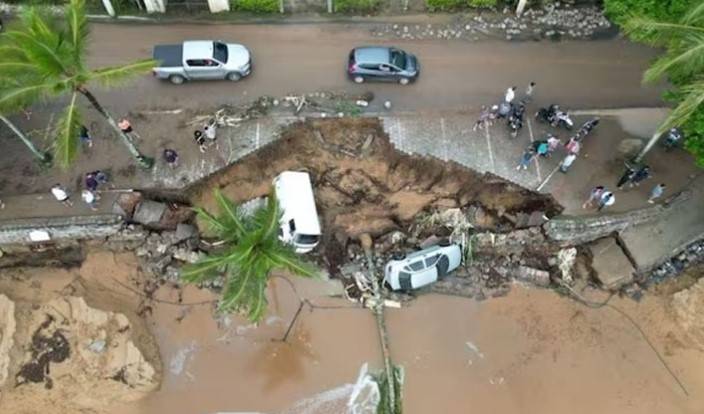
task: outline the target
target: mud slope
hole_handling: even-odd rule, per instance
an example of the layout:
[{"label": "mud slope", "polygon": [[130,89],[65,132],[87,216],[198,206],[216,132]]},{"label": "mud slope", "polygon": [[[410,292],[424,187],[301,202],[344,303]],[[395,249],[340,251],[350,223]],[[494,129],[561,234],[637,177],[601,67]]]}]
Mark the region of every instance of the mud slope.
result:
[{"label": "mud slope", "polygon": [[480,174],[457,164],[427,157],[411,156],[396,150],[390,143],[378,119],[362,118],[343,118],[345,119],[309,120],[294,124],[284,130],[281,139],[249,156],[227,169],[196,184],[190,189],[191,201],[210,210],[214,206],[211,189],[219,188],[236,202],[243,202],[269,193],[271,180],[284,170],[304,170],[309,172],[313,181],[316,200],[323,223],[325,249],[331,249],[366,232],[375,237],[396,229],[406,228],[421,211],[437,208],[479,206],[495,219],[497,229],[510,224],[501,218],[507,213],[540,211],[552,216],[562,210],[552,197],[532,192],[493,175]]}]

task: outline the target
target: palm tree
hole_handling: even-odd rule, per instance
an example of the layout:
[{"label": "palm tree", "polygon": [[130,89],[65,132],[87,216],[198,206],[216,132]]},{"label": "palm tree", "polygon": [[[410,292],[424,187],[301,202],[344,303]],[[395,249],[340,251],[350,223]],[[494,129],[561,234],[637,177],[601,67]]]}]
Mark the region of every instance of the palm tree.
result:
[{"label": "palm tree", "polygon": [[687,122],[704,104],[704,1],[687,13],[677,22],[661,22],[647,17],[635,17],[628,20],[624,28],[627,33],[638,39],[655,46],[668,48],[666,53],[654,62],[644,74],[643,81],[647,83],[655,82],[667,76],[677,85],[681,85],[677,91],[681,99],[677,105],[636,158],[639,162],[655,144],[660,136],[670,128],[680,126]]},{"label": "palm tree", "polygon": [[201,208],[195,208],[198,217],[209,226],[209,230],[217,237],[219,248],[217,252],[211,253],[205,258],[193,265],[186,267],[182,273],[184,280],[190,283],[199,283],[224,276],[226,280],[218,309],[222,312],[236,311],[246,315],[253,322],[259,321],[265,313],[267,303],[265,293],[270,274],[274,269],[281,269],[300,276],[311,277],[317,275],[318,271],[315,267],[300,259],[291,246],[283,243],[278,237],[280,210],[275,196],[269,195],[266,206],[259,209],[250,215],[243,215],[237,206],[217,189],[214,194],[219,210],[219,215],[213,215]]},{"label": "palm tree", "polygon": [[3,57],[0,67],[0,80],[2,84],[0,91],[0,111],[5,113],[13,109],[27,107],[39,100],[64,95],[68,96],[67,106],[58,123],[55,145],[55,159],[64,167],[70,164],[76,155],[80,144],[78,134],[82,117],[78,105],[78,96],[82,95],[119,135],[130,152],[144,168],[150,168],[154,160],[142,155],[137,148],[129,135],[122,132],[113,118],[89,90],[87,84],[94,83],[104,86],[110,86],[139,74],[147,72],[155,66],[154,60],[142,60],[124,65],[92,69],[86,67],[87,42],[89,33],[85,9],[85,0],[72,0],[66,6],[63,22],[34,8],[30,8],[23,12],[17,25],[0,36],[0,53]]}]

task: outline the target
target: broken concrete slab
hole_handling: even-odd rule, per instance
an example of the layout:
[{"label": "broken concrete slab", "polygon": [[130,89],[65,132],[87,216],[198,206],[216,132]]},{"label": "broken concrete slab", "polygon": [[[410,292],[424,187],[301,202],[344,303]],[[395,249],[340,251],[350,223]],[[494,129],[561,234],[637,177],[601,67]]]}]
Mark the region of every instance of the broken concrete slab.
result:
[{"label": "broken concrete slab", "polygon": [[596,278],[601,285],[606,289],[611,290],[616,290],[623,286],[633,282],[635,269],[623,250],[614,237],[607,237],[599,240],[590,245],[590,250],[593,257],[592,267],[596,274]]},{"label": "broken concrete slab", "polygon": [[133,218],[133,221],[148,226],[158,225],[167,208],[167,204],[149,200],[144,200],[137,205]]},{"label": "broken concrete slab", "polygon": [[196,227],[192,225],[183,223],[179,223],[176,227],[175,237],[176,243],[189,239],[198,237],[198,231]]},{"label": "broken concrete slab", "polygon": [[550,275],[547,271],[539,269],[529,267],[525,266],[519,266],[514,273],[515,278],[519,280],[531,283],[541,287],[548,287],[550,284]]}]

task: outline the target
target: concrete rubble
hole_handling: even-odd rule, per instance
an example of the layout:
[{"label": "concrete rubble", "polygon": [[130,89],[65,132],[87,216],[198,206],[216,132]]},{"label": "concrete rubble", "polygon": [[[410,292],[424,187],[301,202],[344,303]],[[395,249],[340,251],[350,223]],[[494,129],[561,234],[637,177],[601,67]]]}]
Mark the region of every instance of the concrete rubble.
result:
[{"label": "concrete rubble", "polygon": [[521,17],[517,17],[507,9],[502,13],[469,13],[459,16],[449,24],[387,24],[373,28],[372,35],[379,37],[392,37],[411,40],[437,39],[474,41],[489,38],[498,38],[507,40],[576,39],[591,39],[615,33],[611,23],[604,15],[601,7],[592,6],[574,7],[568,4],[547,3],[542,7],[528,9]]}]

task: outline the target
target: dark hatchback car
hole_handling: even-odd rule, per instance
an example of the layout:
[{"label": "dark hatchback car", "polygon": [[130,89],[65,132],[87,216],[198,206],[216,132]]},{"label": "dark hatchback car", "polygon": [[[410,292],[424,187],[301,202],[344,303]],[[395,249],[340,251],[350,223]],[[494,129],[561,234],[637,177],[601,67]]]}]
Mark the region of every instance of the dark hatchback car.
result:
[{"label": "dark hatchback car", "polygon": [[349,55],[348,70],[349,77],[356,83],[362,83],[368,80],[379,81],[388,81],[397,82],[404,85],[416,79],[419,73],[419,64],[417,58],[413,55],[396,48],[390,47],[360,47],[352,50]]}]

